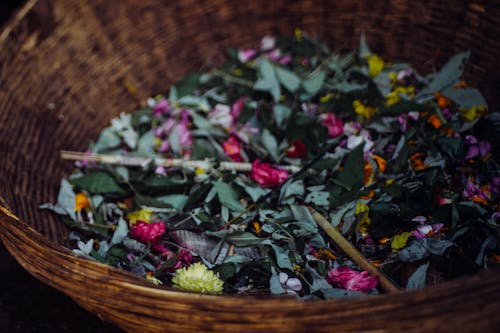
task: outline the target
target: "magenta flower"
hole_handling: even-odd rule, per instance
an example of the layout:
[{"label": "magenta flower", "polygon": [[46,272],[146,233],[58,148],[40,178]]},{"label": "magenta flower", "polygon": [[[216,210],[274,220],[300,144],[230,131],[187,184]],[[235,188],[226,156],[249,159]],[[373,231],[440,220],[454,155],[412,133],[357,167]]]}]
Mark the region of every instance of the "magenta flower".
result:
[{"label": "magenta flower", "polygon": [[[194,259],[191,253],[192,252],[187,251],[183,249],[180,249],[179,253],[173,266],[167,268],[166,270],[169,272],[173,272],[178,269],[190,266],[193,263]],[[175,257],[175,253],[169,250],[167,251],[165,256],[162,256],[168,259]]]},{"label": "magenta flower", "polygon": [[412,236],[416,237],[418,239],[422,239],[432,235],[440,231],[444,224],[440,223],[436,224],[428,225],[422,225],[412,232]]},{"label": "magenta flower", "polygon": [[232,123],[236,122],[237,119],[243,110],[245,103],[245,99],[243,98],[239,98],[239,99],[235,101],[231,108],[231,112],[230,113],[232,117]]},{"label": "magenta flower", "polygon": [[288,177],[288,172],[285,170],[274,168],[270,165],[266,163],[261,163],[257,160],[252,163],[252,169],[250,177],[253,180],[264,187],[274,187],[279,185],[283,183]]},{"label": "magenta flower", "polygon": [[334,269],[330,269],[327,276],[327,280],[330,284],[338,286],[344,289],[366,293],[377,286],[378,280],[376,277],[372,276],[366,271],[358,272],[351,269],[345,266],[342,266]]},{"label": "magenta flower", "polygon": [[322,121],[322,125],[326,127],[327,127],[329,135],[329,136],[333,137],[337,137],[343,134],[344,129],[344,125],[342,121],[343,120],[337,119],[335,115],[331,113],[327,113],[329,114],[323,114],[321,115]]},{"label": "magenta flower", "polygon": [[170,250],[165,248],[161,241],[161,236],[165,233],[166,229],[164,222],[160,221],[159,222],[147,223],[143,221],[138,220],[131,229],[129,233],[129,237],[137,240],[144,243],[150,243],[153,250],[163,253]]}]

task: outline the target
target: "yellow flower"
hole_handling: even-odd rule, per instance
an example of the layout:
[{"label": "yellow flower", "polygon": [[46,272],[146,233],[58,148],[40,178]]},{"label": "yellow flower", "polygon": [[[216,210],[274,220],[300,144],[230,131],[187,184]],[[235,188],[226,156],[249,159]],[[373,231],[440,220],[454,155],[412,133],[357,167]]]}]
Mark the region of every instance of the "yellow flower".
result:
[{"label": "yellow flower", "polygon": [[330,93],[324,96],[320,97],[320,103],[325,103],[331,100],[334,96],[332,93]]},{"label": "yellow flower", "polygon": [[146,276],[146,280],[150,281],[151,282],[154,284],[159,285],[163,284],[163,282],[155,277],[154,277],[152,272],[147,272]]},{"label": "yellow flower", "polygon": [[294,35],[296,40],[300,42],[303,40],[303,30],[302,30],[299,28],[295,28],[294,31]]},{"label": "yellow flower", "polygon": [[365,105],[360,101],[358,100],[354,100],[352,105],[353,105],[354,112],[359,115],[366,119],[368,119],[372,117],[377,111],[378,110],[374,107]]},{"label": "yellow flower", "polygon": [[395,89],[385,96],[386,98],[386,105],[389,106],[393,105],[400,101],[401,97],[401,95],[406,95],[408,98],[413,99],[415,95],[415,88],[412,86],[404,87],[400,86],[395,88]]},{"label": "yellow flower", "polygon": [[173,286],[182,289],[189,291],[204,293],[221,293],[223,290],[223,281],[214,272],[210,270],[203,264],[198,262],[193,264],[186,268],[177,269],[175,272],[175,276],[172,278]]},{"label": "yellow flower", "polygon": [[484,112],[486,109],[486,107],[482,105],[478,105],[480,106],[475,106],[470,108],[462,109],[460,110],[460,114],[467,122],[471,122],[476,119],[480,117]]},{"label": "yellow flower", "polygon": [[367,58],[369,73],[370,76],[373,77],[377,76],[382,70],[384,66],[384,62],[378,55],[374,54],[372,54]]},{"label": "yellow flower", "polygon": [[369,207],[362,201],[358,201],[355,208],[355,215],[362,215],[357,224],[357,230],[362,233],[367,233],[371,220],[369,216]]},{"label": "yellow flower", "polygon": [[395,236],[394,237],[391,243],[391,248],[393,252],[397,252],[405,247],[407,243],[410,236],[412,235],[411,232],[404,232],[400,234]]},{"label": "yellow flower", "polygon": [[89,201],[87,197],[84,192],[80,192],[76,194],[75,199],[75,211],[79,211],[89,206],[90,205]]},{"label": "yellow flower", "polygon": [[138,220],[148,223],[151,222],[151,219],[153,212],[149,210],[145,209],[140,209],[140,210],[128,213],[126,217],[130,224],[131,225],[135,224]]}]

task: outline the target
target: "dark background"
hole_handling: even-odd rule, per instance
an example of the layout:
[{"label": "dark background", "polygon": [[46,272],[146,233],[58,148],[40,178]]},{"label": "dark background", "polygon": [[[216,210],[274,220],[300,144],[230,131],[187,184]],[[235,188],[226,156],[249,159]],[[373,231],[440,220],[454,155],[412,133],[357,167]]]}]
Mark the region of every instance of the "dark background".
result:
[{"label": "dark background", "polygon": [[[122,333],[123,331],[109,324],[102,322],[99,318],[77,306],[70,298],[54,289],[40,282],[25,271],[8,252],[0,241],[0,333],[13,333],[48,332],[57,333],[62,332],[85,333]],[[7,21],[25,1],[18,1],[0,0],[0,32]]]}]

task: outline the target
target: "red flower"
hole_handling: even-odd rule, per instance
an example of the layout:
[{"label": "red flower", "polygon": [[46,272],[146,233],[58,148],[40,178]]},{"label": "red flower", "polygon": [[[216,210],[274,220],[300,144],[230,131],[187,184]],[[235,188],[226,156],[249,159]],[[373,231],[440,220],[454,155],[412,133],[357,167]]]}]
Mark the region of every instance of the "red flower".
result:
[{"label": "red flower", "polygon": [[291,145],[288,149],[286,155],[287,157],[294,158],[299,158],[305,156],[307,152],[307,148],[305,144],[300,140],[299,141],[298,139],[293,141]]},{"label": "red flower", "polygon": [[378,279],[376,277],[372,276],[366,271],[358,272],[351,269],[345,266],[343,266],[333,269],[328,272],[327,281],[331,284],[337,285],[344,289],[355,291],[359,291],[365,293],[372,289],[376,287],[378,283]]},{"label": "red flower", "polygon": [[233,135],[231,135],[228,140],[223,143],[222,146],[226,155],[230,157],[233,161],[237,162],[241,162],[243,160],[241,156],[240,157],[241,149],[241,143],[237,137]]},{"label": "red flower", "polygon": [[147,244],[149,242],[152,244],[158,243],[160,241],[160,237],[165,233],[166,229],[165,224],[161,221],[159,222],[147,223],[143,221],[137,221],[134,225],[129,234],[130,237]]},{"label": "red flower", "polygon": [[272,187],[277,186],[283,183],[288,177],[288,173],[286,170],[274,168],[270,165],[266,163],[261,163],[257,160],[252,163],[252,169],[250,177],[256,182],[265,187]]}]

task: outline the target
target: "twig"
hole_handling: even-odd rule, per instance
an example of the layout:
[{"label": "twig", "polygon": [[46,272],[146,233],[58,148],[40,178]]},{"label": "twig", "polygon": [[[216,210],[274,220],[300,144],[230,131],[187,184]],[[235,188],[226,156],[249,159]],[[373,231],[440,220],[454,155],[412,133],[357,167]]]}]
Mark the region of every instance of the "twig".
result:
[{"label": "twig", "polygon": [[394,284],[390,279],[367,260],[365,256],[361,253],[339,232],[332,226],[326,218],[311,207],[308,208],[317,224],[324,230],[333,241],[337,245],[360,267],[365,270],[373,276],[377,277],[381,288],[388,293],[393,293],[399,291],[399,287]]},{"label": "twig", "polygon": [[[176,167],[192,169],[200,168],[205,170],[214,169],[224,171],[233,171],[246,172],[252,170],[252,164],[243,162],[228,162],[224,161],[220,162],[212,162],[208,160],[192,160],[176,159],[154,158],[133,157],[117,155],[103,154],[98,154],[68,151],[61,151],[61,158],[69,160],[86,161],[97,162],[105,164],[110,164],[128,166],[132,166],[145,167],[151,163],[157,166],[170,167]],[[275,165],[274,167],[282,169],[293,173],[298,172],[301,168],[297,166],[289,165]]]}]

